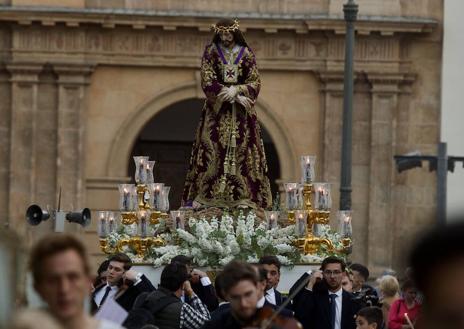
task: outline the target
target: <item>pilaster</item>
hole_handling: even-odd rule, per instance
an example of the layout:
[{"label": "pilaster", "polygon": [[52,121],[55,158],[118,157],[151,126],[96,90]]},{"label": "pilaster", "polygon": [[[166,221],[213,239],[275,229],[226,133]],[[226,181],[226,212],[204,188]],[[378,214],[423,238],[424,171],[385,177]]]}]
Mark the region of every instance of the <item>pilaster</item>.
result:
[{"label": "pilaster", "polygon": [[56,178],[57,190],[62,189],[62,196],[61,203],[64,210],[77,210],[84,206],[84,184],[85,152],[84,148],[85,142],[84,138],[85,134],[85,117],[87,97],[87,87],[89,83],[89,78],[93,68],[87,65],[54,65],[53,70],[57,75],[57,92],[58,98],[57,102],[58,106],[57,115],[57,151]]},{"label": "pilaster", "polygon": [[11,64],[6,67],[11,75],[11,117],[9,171],[10,173],[9,182],[8,225],[23,234],[25,233],[26,225],[24,217],[27,207],[32,202],[37,189],[35,173],[34,169],[37,163],[36,152],[36,134],[38,76],[42,69],[42,65],[28,64]]}]

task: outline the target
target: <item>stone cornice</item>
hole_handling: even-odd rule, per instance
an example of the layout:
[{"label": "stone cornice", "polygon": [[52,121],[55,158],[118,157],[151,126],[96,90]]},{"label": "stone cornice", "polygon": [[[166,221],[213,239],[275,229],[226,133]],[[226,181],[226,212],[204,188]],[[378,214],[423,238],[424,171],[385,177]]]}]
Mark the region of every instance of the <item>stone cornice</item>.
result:
[{"label": "stone cornice", "polygon": [[43,64],[27,63],[15,63],[6,65],[6,69],[11,75],[10,81],[17,82],[38,83],[39,80],[38,77],[40,73],[43,69]]},{"label": "stone cornice", "polygon": [[94,69],[94,65],[76,64],[67,64],[61,65],[53,65],[53,70],[58,76],[58,83],[68,85],[86,85],[90,83],[90,76]]},{"label": "stone cornice", "polygon": [[[57,24],[64,24],[69,27],[77,27],[82,24],[97,24],[104,28],[114,28],[118,26],[129,26],[135,29],[144,29],[150,27],[160,27],[166,30],[171,31],[180,28],[194,28],[200,31],[210,31],[210,26],[223,14],[216,13],[149,11],[121,9],[79,9],[32,7],[19,7],[1,6],[0,11],[0,21],[17,23],[21,25],[29,25],[35,23],[39,23],[45,26],[53,26]],[[301,14],[295,15],[232,13],[228,16],[239,17],[243,30],[254,29],[263,30],[267,33],[276,33],[280,31],[293,31],[297,33],[306,33],[314,31],[327,31],[340,34],[345,32],[345,22],[342,17],[338,16]],[[439,23],[433,19],[413,17],[359,16],[355,26],[359,34],[367,35],[374,32],[378,32],[382,35],[392,35],[398,33],[430,33]]]}]

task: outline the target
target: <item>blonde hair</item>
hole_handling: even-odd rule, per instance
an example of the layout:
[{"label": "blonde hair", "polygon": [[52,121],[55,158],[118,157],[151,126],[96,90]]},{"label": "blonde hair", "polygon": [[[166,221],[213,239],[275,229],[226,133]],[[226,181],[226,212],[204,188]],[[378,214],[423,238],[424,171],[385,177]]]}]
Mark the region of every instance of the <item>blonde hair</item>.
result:
[{"label": "blonde hair", "polygon": [[397,279],[393,276],[389,275],[386,275],[378,279],[379,287],[380,291],[382,292],[385,297],[393,297],[397,294],[399,293],[399,283]]}]

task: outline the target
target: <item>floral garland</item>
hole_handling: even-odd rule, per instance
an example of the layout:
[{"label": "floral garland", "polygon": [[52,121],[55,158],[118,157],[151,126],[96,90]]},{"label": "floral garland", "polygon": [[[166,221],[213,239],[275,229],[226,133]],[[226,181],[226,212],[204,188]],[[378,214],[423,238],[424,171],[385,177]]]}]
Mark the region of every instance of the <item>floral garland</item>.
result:
[{"label": "floral garland", "polygon": [[[221,219],[213,218],[209,220],[192,218],[188,219],[190,231],[179,229],[172,233],[164,233],[159,236],[166,241],[166,246],[156,247],[151,247],[144,258],[137,256],[135,251],[129,246],[124,247],[123,252],[127,253],[134,263],[149,263],[156,267],[168,264],[174,256],[181,255],[192,257],[195,264],[199,266],[216,267],[222,267],[233,259],[237,259],[249,262],[258,262],[259,258],[265,255],[276,255],[282,264],[286,266],[293,266],[298,264],[319,263],[326,257],[334,253],[322,247],[316,255],[304,255],[292,244],[296,239],[295,226],[291,225],[281,228],[267,229],[264,222],[257,223],[256,216],[252,211],[245,216],[241,212],[235,220],[230,214],[224,213]],[[331,241],[337,249],[341,247],[340,236],[332,231],[329,225],[319,225],[320,236]],[[119,240],[130,238],[124,227],[120,231],[110,234],[107,239],[108,243],[111,247],[117,246]]]}]

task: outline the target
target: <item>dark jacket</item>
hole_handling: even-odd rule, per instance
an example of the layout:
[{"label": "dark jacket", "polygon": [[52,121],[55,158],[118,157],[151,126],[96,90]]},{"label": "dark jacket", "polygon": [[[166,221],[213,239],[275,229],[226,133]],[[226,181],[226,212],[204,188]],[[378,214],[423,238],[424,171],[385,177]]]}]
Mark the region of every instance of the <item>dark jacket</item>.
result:
[{"label": "dark jacket", "polygon": [[[142,275],[141,280],[137,285],[132,285],[124,289],[119,289],[121,290],[116,293],[115,298],[116,302],[127,311],[131,310],[134,303],[139,294],[143,292],[150,292],[155,290],[155,288],[150,281],[145,275]],[[95,296],[100,290],[106,286],[106,283],[96,288],[94,292],[91,295],[91,312],[94,313],[99,309],[94,300]]]},{"label": "dark jacket", "polygon": [[191,282],[191,285],[192,289],[199,298],[207,307],[210,312],[214,311],[218,306],[219,302],[217,298],[215,290],[212,284],[205,286],[202,285],[201,281],[194,283]]},{"label": "dark jacket", "polygon": [[[302,324],[305,329],[331,329],[329,295],[327,287],[323,282],[315,284],[313,291],[310,291],[304,288],[293,301],[293,308],[295,312],[295,316]],[[355,316],[360,308],[359,304],[354,300],[352,294],[349,293],[343,290],[342,295],[341,329],[356,329]]]},{"label": "dark jacket", "polygon": [[178,298],[170,291],[160,286],[156,291],[152,292],[147,298],[148,308],[155,307],[160,301],[169,297],[178,299],[177,301],[169,304],[161,310],[154,314],[154,323],[152,323],[160,328],[158,329],[178,329],[180,326],[180,318],[182,307],[182,301]]},{"label": "dark jacket", "polygon": [[[229,302],[224,304],[220,305],[215,311],[211,313],[211,320],[216,320],[221,317],[224,313],[226,313],[230,312],[230,306]],[[280,313],[282,316],[289,317],[293,317],[293,312],[287,308],[283,308]],[[266,300],[265,301],[264,306],[267,306],[273,308],[271,309],[277,310],[279,306],[276,306],[270,303]]]}]

